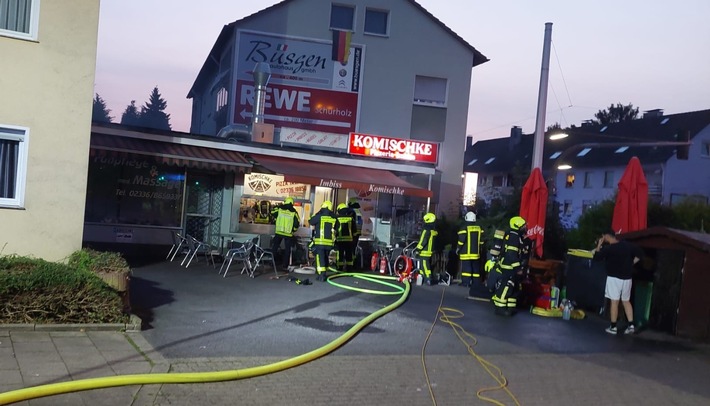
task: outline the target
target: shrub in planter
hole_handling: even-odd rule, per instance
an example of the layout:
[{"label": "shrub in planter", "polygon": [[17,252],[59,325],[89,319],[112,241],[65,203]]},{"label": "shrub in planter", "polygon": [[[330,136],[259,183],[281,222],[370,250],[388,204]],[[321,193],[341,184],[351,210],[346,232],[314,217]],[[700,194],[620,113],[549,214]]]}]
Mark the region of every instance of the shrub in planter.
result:
[{"label": "shrub in planter", "polygon": [[97,275],[107,284],[119,292],[124,292],[128,290],[128,286],[131,270],[124,258],[119,253],[111,252],[102,252],[89,249],[82,249],[71,254],[68,260],[68,266],[91,272]]}]

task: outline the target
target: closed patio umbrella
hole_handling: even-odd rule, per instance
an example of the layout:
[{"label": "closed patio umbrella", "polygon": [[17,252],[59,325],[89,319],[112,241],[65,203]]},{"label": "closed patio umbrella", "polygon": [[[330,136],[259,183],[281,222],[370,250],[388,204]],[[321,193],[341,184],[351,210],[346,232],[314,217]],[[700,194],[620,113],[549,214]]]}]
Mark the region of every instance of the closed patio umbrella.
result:
[{"label": "closed patio umbrella", "polygon": [[547,204],[548,196],[548,190],[540,169],[536,167],[532,171],[523,188],[521,200],[520,216],[526,220],[528,227],[528,237],[535,242],[535,253],[538,257],[542,257]]},{"label": "closed patio umbrella", "polygon": [[612,221],[612,229],[618,234],[639,230],[647,228],[648,185],[639,159],[634,156],[630,160],[618,184],[618,192],[615,204]]}]

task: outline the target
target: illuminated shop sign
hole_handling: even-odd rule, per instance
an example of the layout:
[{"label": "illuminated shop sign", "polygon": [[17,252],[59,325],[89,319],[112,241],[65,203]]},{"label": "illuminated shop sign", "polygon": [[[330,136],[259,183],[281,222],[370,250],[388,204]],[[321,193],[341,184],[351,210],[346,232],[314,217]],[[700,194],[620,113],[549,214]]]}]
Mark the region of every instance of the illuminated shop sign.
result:
[{"label": "illuminated shop sign", "polygon": [[363,134],[351,132],[348,145],[348,153],[354,155],[368,156],[392,159],[430,163],[436,164],[438,161],[438,144],[423,141],[393,138],[376,135]]},{"label": "illuminated shop sign", "polygon": [[276,197],[280,197],[284,198],[289,196],[294,198],[303,199],[307,197],[308,187],[304,184],[284,181],[284,177],[280,175],[274,175],[258,173],[245,174],[244,189],[244,194],[249,195]]}]

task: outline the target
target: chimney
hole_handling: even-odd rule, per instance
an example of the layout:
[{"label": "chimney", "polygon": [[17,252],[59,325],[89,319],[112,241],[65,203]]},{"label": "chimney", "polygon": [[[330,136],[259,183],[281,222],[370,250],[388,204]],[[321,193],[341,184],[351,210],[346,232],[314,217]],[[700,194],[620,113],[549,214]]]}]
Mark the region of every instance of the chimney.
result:
[{"label": "chimney", "polygon": [[659,118],[663,116],[663,109],[653,109],[651,110],[645,111],[643,115],[643,119],[655,118]]},{"label": "chimney", "polygon": [[264,123],[264,112],[266,96],[266,88],[271,76],[270,65],[264,62],[260,62],[255,65],[253,73],[255,92],[252,116],[252,141],[267,143],[273,143],[274,129],[274,125],[269,123]]},{"label": "chimney", "polygon": [[581,123],[581,127],[588,127],[594,125],[594,121],[592,120],[585,120]]},{"label": "chimney", "polygon": [[519,145],[522,139],[522,128],[518,126],[514,126],[511,128],[509,144],[509,149],[513,149],[515,146]]},{"label": "chimney", "polygon": [[467,140],[466,145],[469,146],[473,146],[474,142],[474,139],[473,135],[469,134],[466,137]]}]

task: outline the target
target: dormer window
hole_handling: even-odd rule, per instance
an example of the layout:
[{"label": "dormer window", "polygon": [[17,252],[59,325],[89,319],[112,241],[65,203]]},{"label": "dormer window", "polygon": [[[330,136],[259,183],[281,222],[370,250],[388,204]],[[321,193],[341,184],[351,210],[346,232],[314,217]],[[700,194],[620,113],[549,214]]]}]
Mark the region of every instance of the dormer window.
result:
[{"label": "dormer window", "polygon": [[577,155],[578,157],[582,157],[588,154],[591,150],[591,148],[584,148],[584,149],[580,151]]}]

